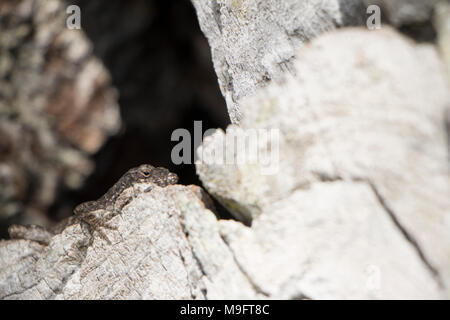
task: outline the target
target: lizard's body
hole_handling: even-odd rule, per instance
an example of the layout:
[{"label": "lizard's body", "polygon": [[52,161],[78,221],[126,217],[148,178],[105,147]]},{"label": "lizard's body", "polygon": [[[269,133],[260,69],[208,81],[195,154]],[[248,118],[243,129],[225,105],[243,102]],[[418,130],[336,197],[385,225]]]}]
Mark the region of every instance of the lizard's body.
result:
[{"label": "lizard's body", "polygon": [[43,243],[47,243],[53,234],[61,233],[68,226],[78,223],[86,223],[100,234],[105,240],[110,241],[99,227],[115,229],[108,224],[108,220],[117,214],[121,213],[122,208],[136,196],[135,191],[135,185],[143,183],[148,183],[163,187],[174,184],[178,181],[178,176],[164,168],[156,168],[147,164],[145,164],[129,170],[101,197],[97,200],[82,203],[74,208],[74,215],[61,222],[50,231],[38,226],[24,226],[14,225],[9,228],[10,237],[14,239],[18,238],[38,241]]}]

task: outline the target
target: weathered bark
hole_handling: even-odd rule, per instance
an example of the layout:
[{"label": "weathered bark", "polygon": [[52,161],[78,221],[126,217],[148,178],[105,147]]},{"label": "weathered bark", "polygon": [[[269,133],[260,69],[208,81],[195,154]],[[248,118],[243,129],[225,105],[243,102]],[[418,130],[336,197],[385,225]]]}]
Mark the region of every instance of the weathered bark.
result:
[{"label": "weathered bark", "polygon": [[[225,237],[249,276],[271,295],[286,297],[304,295],[314,298],[450,298],[450,170],[445,118],[450,106],[450,92],[443,65],[433,45],[417,45],[385,26],[384,30],[373,32],[362,29],[345,30],[320,36],[299,52],[294,64],[297,76],[285,78],[282,84],[269,86],[242,102],[243,117],[239,128],[231,126],[226,133],[220,130],[206,140],[198,152],[202,160],[226,143],[226,150],[233,150],[233,129],[242,136],[250,129],[280,130],[278,160],[272,163],[276,170],[271,174],[263,174],[269,169],[260,163],[222,164],[200,161],[196,167],[205,187],[239,218],[251,222],[251,229],[227,227]],[[258,157],[264,152],[267,145],[258,144]],[[242,156],[245,150],[239,149],[232,158]],[[375,276],[377,285],[371,283]]]},{"label": "weathered bark", "polygon": [[[370,31],[364,29],[331,33],[300,49],[295,59],[283,42],[302,44],[296,37],[308,32],[304,26],[294,33],[278,31],[292,30],[292,25],[301,21],[314,24],[314,18],[289,20],[290,10],[271,10],[278,6],[270,1],[260,12],[257,4],[244,1],[216,1],[202,2],[194,0],[202,28],[210,42],[217,73],[228,104],[230,116],[240,127],[230,126],[225,134],[221,129],[204,142],[198,153],[201,158],[197,170],[205,187],[237,217],[252,225],[248,231],[230,228],[227,240],[249,275],[266,292],[276,292],[281,296],[308,296],[314,298],[450,298],[450,240],[447,234],[450,229],[449,118],[450,103],[448,75],[447,30],[447,5],[444,0],[433,10],[438,1],[376,1],[382,8],[383,19],[417,40],[433,41],[436,31],[441,57],[433,45],[417,46],[392,30]],[[262,174],[269,169],[260,163],[225,164],[207,161],[209,156],[226,146],[226,150],[236,150],[230,137],[245,135],[245,130],[274,129],[280,131],[279,159],[276,174]],[[291,66],[285,70],[278,70],[277,77],[263,77],[261,71],[271,70],[261,61],[284,62],[287,57]],[[260,17],[274,17],[277,27],[254,27]],[[296,2],[297,7],[324,4],[319,1]],[[238,148],[231,159],[249,155]],[[267,149],[267,142],[256,146],[259,155]],[[276,59],[263,59],[275,51]],[[294,13],[295,17],[304,17],[308,14]],[[435,30],[431,24],[434,10]],[[389,29],[384,23],[381,29]]]},{"label": "weathered bark", "polygon": [[[140,194],[112,222],[118,230],[104,230],[113,244],[108,244],[94,232],[93,237],[78,225],[67,228],[46,246],[24,240],[2,241],[0,249],[0,292],[3,298],[191,298],[195,299],[212,298],[449,298],[449,202],[450,186],[447,145],[443,117],[450,98],[441,62],[432,46],[417,46],[391,30],[370,33],[356,29],[333,33],[320,37],[299,54],[294,66],[302,77],[289,77],[282,85],[271,86],[244,102],[246,113],[240,128],[279,128],[281,133],[279,171],[274,175],[262,175],[258,165],[230,166],[198,164],[199,173],[208,189],[219,197],[234,212],[248,214],[253,223],[248,227],[238,222],[218,220],[202,199],[206,197],[198,187],[171,186]],[[218,142],[222,132],[218,131],[203,144],[206,149]],[[381,53],[392,50],[388,58]]]},{"label": "weathered bark", "polygon": [[235,0],[192,0],[197,12],[201,28],[208,39],[211,48],[214,65],[218,78],[221,90],[226,100],[230,118],[233,123],[239,123],[241,116],[240,99],[253,94],[256,89],[263,87],[271,81],[278,81],[285,72],[293,72],[292,62],[298,48],[302,47],[304,43],[322,33],[342,26],[359,24],[363,23],[365,15],[365,8],[362,0],[300,0],[259,0],[255,1]]},{"label": "weathered bark", "polygon": [[46,223],[45,214],[62,186],[69,188],[78,188],[93,170],[94,166],[88,156],[96,152],[105,142],[108,137],[117,132],[120,126],[120,119],[117,101],[117,93],[110,83],[109,73],[98,59],[93,55],[91,43],[81,30],[71,30],[66,27],[67,7],[64,2],[55,0],[43,1],[26,0],[20,1],[5,0],[0,2],[0,204],[0,221],[19,213],[25,216],[24,221]]},{"label": "weathered bark", "polygon": [[[76,224],[52,237],[48,245],[30,240],[0,241],[0,297],[5,299],[38,298],[74,299],[145,298],[223,299],[262,298],[302,299],[450,298],[450,180],[448,123],[450,92],[444,65],[434,45],[419,45],[390,28],[374,31],[358,28],[330,32],[320,35],[324,30],[341,24],[344,5],[338,10],[335,2],[306,1],[297,3],[320,5],[329,4],[305,20],[287,10],[289,3],[233,1],[194,1],[203,28],[211,42],[220,82],[234,80],[224,93],[231,100],[230,115],[238,123],[207,138],[199,150],[200,160],[196,168],[206,188],[224,204],[242,222],[217,219],[207,197],[200,188],[193,186],[154,187],[149,193],[144,184],[136,192],[137,196],[111,222],[117,229],[104,231],[112,244]],[[271,171],[261,163],[223,164],[205,162],[207,151],[221,147],[225,137],[247,129],[279,130],[278,158]],[[318,37],[305,46],[291,34],[276,41],[290,21],[303,21],[319,28],[309,35]],[[308,26],[300,25],[293,35],[307,35]],[[288,70],[272,68],[286,59]],[[264,24],[264,16],[285,22]],[[271,71],[272,79],[254,80]],[[233,157],[239,157],[242,150],[232,147]],[[271,59],[262,59],[254,52],[266,53]],[[256,147],[260,155],[267,145],[263,143]],[[248,18],[252,28],[246,29],[244,20]],[[221,55],[228,65],[216,60]],[[229,75],[221,75],[223,65]],[[315,18],[325,23],[315,25]],[[278,50],[288,48],[286,55]]]},{"label": "weathered bark", "polygon": [[[193,186],[189,187],[176,185],[163,188],[155,187],[148,193],[143,192],[124,209],[121,215],[117,216],[109,222],[118,228],[104,231],[111,244],[94,234],[90,234],[78,224],[68,227],[60,234],[53,237],[47,246],[28,240],[12,240],[0,242],[0,298],[5,299],[183,299],[226,298],[256,298],[260,296],[235,259],[233,253],[220,234],[218,221],[213,213],[204,204],[200,199],[207,197],[200,188]],[[147,185],[142,185],[141,192],[146,189]]]},{"label": "weathered bark", "polygon": [[[190,127],[192,122],[202,116],[205,126],[224,127],[229,123],[224,101],[219,91],[207,43],[198,26],[194,9],[189,1],[131,0],[92,1],[88,0],[2,0],[0,7],[0,237],[6,237],[7,224],[12,222],[50,224],[49,215],[54,220],[68,216],[78,202],[99,196],[98,190],[105,190],[127,169],[140,161],[150,161],[176,170],[184,180],[190,182],[198,181],[193,166],[175,166],[170,163],[171,133],[175,128]],[[66,26],[68,5],[79,5],[81,12],[81,30],[69,30]],[[115,135],[121,122],[120,134]]]}]

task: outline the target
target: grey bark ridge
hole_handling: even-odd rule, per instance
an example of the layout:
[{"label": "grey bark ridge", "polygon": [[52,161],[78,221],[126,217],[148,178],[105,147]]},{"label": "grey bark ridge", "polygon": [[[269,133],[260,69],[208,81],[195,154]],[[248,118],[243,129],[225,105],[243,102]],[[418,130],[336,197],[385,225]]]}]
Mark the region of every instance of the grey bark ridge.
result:
[{"label": "grey bark ridge", "polygon": [[60,233],[53,236],[47,245],[28,240],[4,240],[0,242],[0,299],[197,299],[228,298],[253,299],[261,296],[254,289],[252,284],[236,263],[232,252],[220,235],[218,222],[214,213],[209,210],[200,199],[208,196],[199,187],[172,185],[165,188],[146,183],[136,185],[138,196],[123,208],[123,212],[110,220],[116,229],[103,229],[111,243],[85,229],[78,223],[70,225]]},{"label": "grey bark ridge", "polygon": [[347,1],[333,0],[306,0],[302,1],[294,0],[258,0],[254,1],[238,0],[191,0],[197,12],[201,28],[207,38],[211,48],[214,65],[218,78],[220,88],[226,100],[230,118],[233,123],[238,123],[243,115],[240,105],[241,99],[254,93],[257,88],[263,87],[272,81],[279,81],[285,72],[293,72],[292,61],[298,48],[302,47],[306,42],[325,32],[332,30],[338,27],[363,24],[365,17],[365,7],[362,0],[351,0]]}]

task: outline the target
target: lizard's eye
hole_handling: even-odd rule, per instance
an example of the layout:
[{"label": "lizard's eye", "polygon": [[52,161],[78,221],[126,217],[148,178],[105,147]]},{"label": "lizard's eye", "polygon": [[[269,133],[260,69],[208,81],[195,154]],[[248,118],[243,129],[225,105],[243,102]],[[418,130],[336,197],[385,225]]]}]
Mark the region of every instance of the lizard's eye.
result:
[{"label": "lizard's eye", "polygon": [[141,173],[146,177],[148,177],[150,174],[150,172],[146,170]]}]

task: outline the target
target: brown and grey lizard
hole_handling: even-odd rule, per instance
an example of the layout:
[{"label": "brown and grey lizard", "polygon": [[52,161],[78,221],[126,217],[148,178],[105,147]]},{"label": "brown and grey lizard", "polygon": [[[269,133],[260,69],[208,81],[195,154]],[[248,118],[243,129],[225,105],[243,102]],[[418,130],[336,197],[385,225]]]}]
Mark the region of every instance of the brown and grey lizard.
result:
[{"label": "brown and grey lizard", "polygon": [[[11,225],[8,231],[11,239],[24,239],[36,241],[46,244],[50,242],[52,236],[61,232],[68,226],[78,223],[87,224],[91,230],[97,231],[108,243],[109,240],[100,228],[101,227],[116,229],[107,222],[116,215],[121,213],[123,207],[136,197],[136,185],[145,183],[162,187],[177,183],[178,176],[161,167],[156,168],[148,164],[144,164],[140,166],[129,170],[101,197],[98,200],[85,202],[75,207],[74,211],[74,215],[61,222],[50,230],[37,226],[31,226]],[[148,192],[152,188],[151,186],[143,192]]]}]

